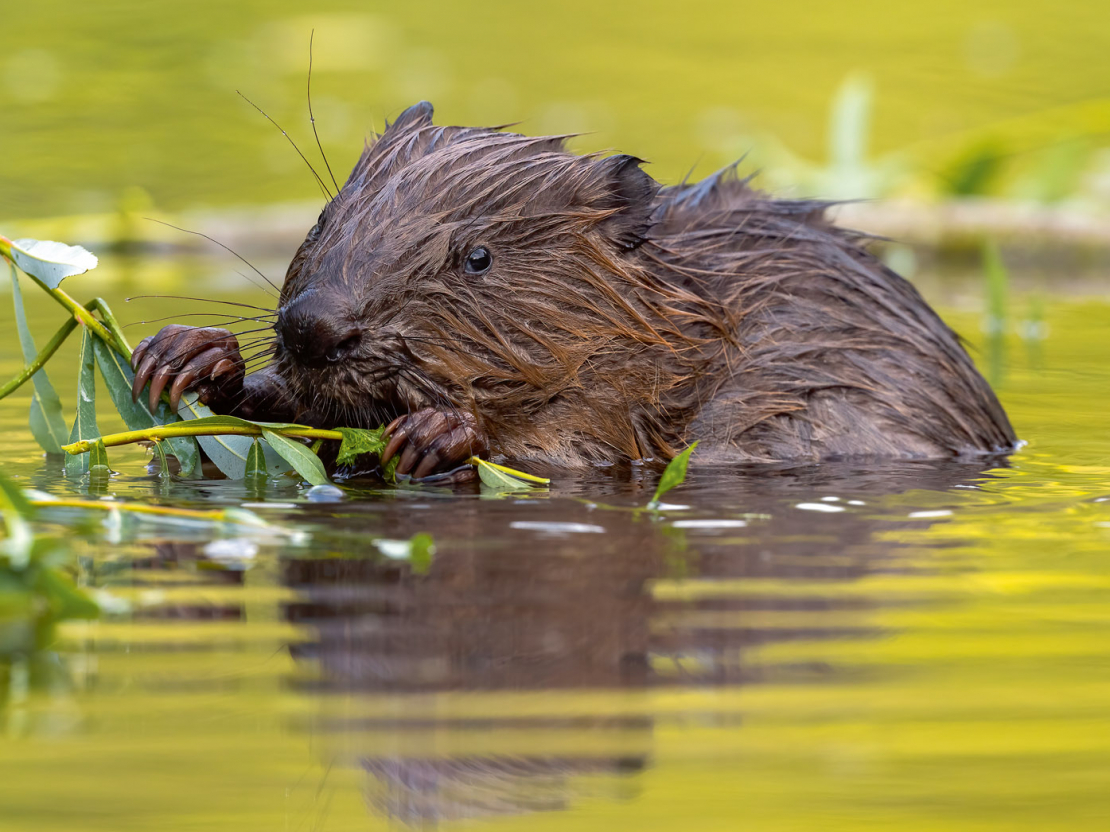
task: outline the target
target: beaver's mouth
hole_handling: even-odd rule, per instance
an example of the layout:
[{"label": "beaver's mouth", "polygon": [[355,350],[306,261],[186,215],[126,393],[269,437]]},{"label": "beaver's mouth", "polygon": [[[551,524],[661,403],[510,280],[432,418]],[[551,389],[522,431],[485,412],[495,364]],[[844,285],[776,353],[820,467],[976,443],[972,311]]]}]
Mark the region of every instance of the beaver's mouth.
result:
[{"label": "beaver's mouth", "polygon": [[374,429],[391,422],[399,416],[428,407],[456,407],[452,396],[425,371],[413,362],[379,357],[359,358],[322,367],[307,368],[299,365],[289,355],[278,357],[278,372],[288,383],[301,412],[297,420],[319,427],[353,427]]}]

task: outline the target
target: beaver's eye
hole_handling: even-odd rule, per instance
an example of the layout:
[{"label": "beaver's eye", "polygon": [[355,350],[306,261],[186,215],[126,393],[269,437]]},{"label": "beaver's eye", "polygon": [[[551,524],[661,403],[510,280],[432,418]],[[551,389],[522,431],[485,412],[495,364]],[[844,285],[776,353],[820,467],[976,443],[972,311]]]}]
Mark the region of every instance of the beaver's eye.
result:
[{"label": "beaver's eye", "polygon": [[465,273],[472,275],[483,275],[489,271],[492,266],[493,260],[492,256],[488,249],[483,246],[480,246],[471,251],[467,256],[465,263]]}]

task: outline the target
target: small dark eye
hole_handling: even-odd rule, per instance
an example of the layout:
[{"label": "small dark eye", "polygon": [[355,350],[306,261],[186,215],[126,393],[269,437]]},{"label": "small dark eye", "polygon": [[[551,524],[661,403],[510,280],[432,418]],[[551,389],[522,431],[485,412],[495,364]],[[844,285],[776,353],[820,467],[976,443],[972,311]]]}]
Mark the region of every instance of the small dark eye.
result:
[{"label": "small dark eye", "polygon": [[482,275],[488,272],[492,266],[493,262],[492,256],[488,249],[483,246],[476,248],[469,253],[465,262],[465,270],[467,274],[476,275]]}]

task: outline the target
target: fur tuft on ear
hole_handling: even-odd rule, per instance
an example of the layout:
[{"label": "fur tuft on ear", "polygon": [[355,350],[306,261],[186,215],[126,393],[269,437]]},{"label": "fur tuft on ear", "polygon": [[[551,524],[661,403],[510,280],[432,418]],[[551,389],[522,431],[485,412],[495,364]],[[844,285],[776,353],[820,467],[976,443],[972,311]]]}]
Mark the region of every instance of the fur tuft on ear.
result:
[{"label": "fur tuft on ear", "polygon": [[605,194],[602,198],[599,207],[616,212],[601,223],[601,227],[617,246],[626,250],[634,249],[643,242],[653,224],[654,200],[661,186],[639,167],[644,160],[628,155],[621,154],[593,162],[595,175],[605,184]]},{"label": "fur tuft on ear", "polygon": [[401,131],[412,128],[432,125],[432,119],[434,112],[433,105],[425,100],[411,106],[401,113],[393,124],[386,122],[386,130]]}]

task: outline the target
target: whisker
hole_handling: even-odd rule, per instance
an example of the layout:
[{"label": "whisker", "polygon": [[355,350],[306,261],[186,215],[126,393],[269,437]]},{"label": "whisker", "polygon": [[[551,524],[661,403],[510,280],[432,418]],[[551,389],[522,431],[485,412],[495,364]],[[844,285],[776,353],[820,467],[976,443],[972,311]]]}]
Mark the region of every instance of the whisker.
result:
[{"label": "whisker", "polygon": [[311,94],[311,86],[313,55],[313,49],[314,29],[310,33],[309,56],[309,62],[307,84],[307,95],[308,109],[310,117],[310,122],[318,148],[327,170],[335,188],[337,195],[341,189],[336,180],[326,156],[323,150],[321,142],[316,129],[315,120],[312,107]]},{"label": "whisker", "polygon": [[333,197],[322,179],[288,134],[279,124],[257,105],[243,94],[240,90],[236,90],[237,94],[258,111],[264,117],[274,125],[290,143],[301,158],[309,168],[316,180],[326,199],[330,201]]},{"label": "whisker", "polygon": [[173,299],[212,303],[227,305],[255,310],[269,314],[276,314],[270,309],[245,303],[197,297],[172,295],[141,295],[124,298],[127,303],[133,300],[150,299]]},{"label": "whisker", "polygon": [[[164,221],[148,217],[145,217],[149,221],[154,222],[179,231],[201,237],[217,245],[233,255],[249,267],[277,292],[281,290],[264,274],[256,267],[232,249],[219,241],[204,233],[179,227]],[[268,290],[255,283],[244,275],[241,275],[259,288],[261,288],[269,294],[273,294]]]}]

